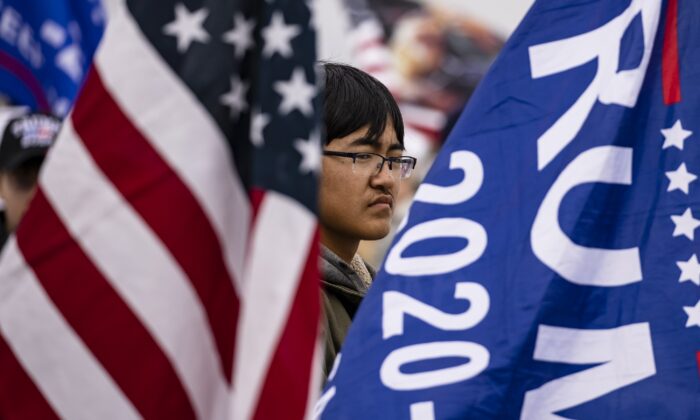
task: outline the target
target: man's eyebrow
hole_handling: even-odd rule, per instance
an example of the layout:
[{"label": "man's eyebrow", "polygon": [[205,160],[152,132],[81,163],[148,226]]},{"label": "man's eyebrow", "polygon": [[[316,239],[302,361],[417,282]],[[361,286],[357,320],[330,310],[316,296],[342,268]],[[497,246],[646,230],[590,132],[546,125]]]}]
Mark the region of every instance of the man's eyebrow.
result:
[{"label": "man's eyebrow", "polygon": [[378,143],[376,139],[374,139],[366,137],[361,137],[356,139],[350,143],[350,146],[376,146]]},{"label": "man's eyebrow", "polygon": [[[379,142],[375,139],[370,138],[366,137],[362,137],[357,139],[350,143],[350,146],[370,146],[375,147],[379,145]],[[397,150],[401,151],[405,150],[403,145],[397,142],[390,144],[388,151],[393,151]]]},{"label": "man's eyebrow", "polygon": [[396,151],[396,150],[400,151],[404,151],[405,149],[403,145],[399,143],[392,143],[389,148],[388,150],[391,151]]}]

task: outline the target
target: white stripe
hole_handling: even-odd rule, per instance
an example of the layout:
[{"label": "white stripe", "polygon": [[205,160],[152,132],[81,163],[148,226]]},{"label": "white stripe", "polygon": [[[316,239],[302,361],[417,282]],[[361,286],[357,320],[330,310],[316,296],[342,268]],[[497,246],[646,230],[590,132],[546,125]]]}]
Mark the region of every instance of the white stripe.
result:
[{"label": "white stripe", "polygon": [[422,106],[402,103],[400,106],[401,113],[405,122],[423,128],[436,131],[441,131],[445,126],[447,119],[445,113],[434,109]]},{"label": "white stripe", "polygon": [[24,260],[13,237],[7,243],[0,266],[0,330],[22,366],[52,407],[60,417],[70,419],[139,419],[139,413],[68,324],[48,296]]},{"label": "white stripe", "polygon": [[319,332],[314,351],[314,355],[312,360],[311,373],[311,377],[308,386],[308,395],[305,415],[305,419],[310,420],[315,419],[315,407],[320,397],[323,377],[322,370],[325,354],[325,343],[323,333],[321,332],[320,321],[318,329]]},{"label": "white stripe", "polygon": [[66,120],[61,135],[47,161],[40,180],[45,194],[66,227],[85,253],[99,269],[144,325],[171,361],[191,399],[198,416],[202,418],[223,418],[227,409],[228,387],[225,381],[211,331],[203,308],[189,280],[156,236],[100,171],[75,133],[70,120]]},{"label": "white stripe", "polygon": [[285,327],[310,248],[317,220],[308,210],[289,197],[269,190],[263,200],[252,232],[250,253],[246,274],[246,283],[239,327],[239,344],[236,355],[236,369],[234,382],[236,419],[248,419],[253,414],[259,393],[282,332]]},{"label": "white stripe", "polygon": [[394,68],[389,68],[381,70],[373,69],[361,68],[361,69],[374,77],[383,84],[394,94],[397,101],[400,101],[400,97],[397,96],[401,94],[401,78]]},{"label": "white stripe", "polygon": [[199,201],[212,224],[222,245],[226,264],[235,281],[240,284],[243,273],[243,266],[251,212],[248,196],[238,178],[227,142],[211,117],[189,90],[172,71],[143,36],[122,1],[109,1],[109,25],[95,59],[104,83],[122,110],[142,133],[148,138],[165,161],[173,168]]},{"label": "white stripe", "polygon": [[384,31],[380,23],[375,19],[366,19],[350,31],[349,40],[351,47],[356,48],[370,42],[383,42],[384,36]]},{"label": "white stripe", "polygon": [[387,69],[392,68],[393,64],[391,54],[387,48],[382,46],[381,47],[375,46],[360,51],[353,57],[353,61],[361,68],[369,68],[382,66]]}]

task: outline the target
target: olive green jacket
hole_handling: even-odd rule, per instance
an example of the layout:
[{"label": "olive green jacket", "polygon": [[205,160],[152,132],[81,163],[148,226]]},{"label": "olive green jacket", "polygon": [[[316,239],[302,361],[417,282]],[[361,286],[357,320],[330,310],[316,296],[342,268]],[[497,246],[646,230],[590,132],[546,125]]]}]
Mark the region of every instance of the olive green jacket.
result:
[{"label": "olive green jacket", "polygon": [[[336,356],[339,352],[353,318],[361,302],[367,291],[367,286],[353,268],[328,249],[322,246],[321,253],[321,271],[323,291],[325,342],[324,379],[330,373]],[[366,263],[364,263],[373,279],[375,271]]]}]

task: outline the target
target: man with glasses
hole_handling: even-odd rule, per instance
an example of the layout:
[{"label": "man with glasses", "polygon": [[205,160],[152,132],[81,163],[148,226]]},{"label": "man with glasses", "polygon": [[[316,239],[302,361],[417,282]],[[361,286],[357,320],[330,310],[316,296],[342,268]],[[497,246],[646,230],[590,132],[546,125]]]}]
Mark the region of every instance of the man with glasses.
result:
[{"label": "man with glasses", "polygon": [[395,201],[402,181],[410,176],[416,164],[416,158],[404,155],[403,141],[404,131],[403,122],[398,106],[387,88],[368,74],[349,66],[325,62],[324,119],[326,138],[319,195],[319,212],[322,252],[322,276],[325,317],[326,348],[324,374],[328,375],[355,313],[373,278],[374,270],[356,253],[361,240],[380,240],[389,233]]}]

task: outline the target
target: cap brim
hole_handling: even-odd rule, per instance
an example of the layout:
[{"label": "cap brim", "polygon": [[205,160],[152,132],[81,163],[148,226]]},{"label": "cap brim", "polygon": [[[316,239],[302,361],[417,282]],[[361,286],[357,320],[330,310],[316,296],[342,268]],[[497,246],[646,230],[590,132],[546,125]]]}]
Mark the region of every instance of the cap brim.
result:
[{"label": "cap brim", "polygon": [[25,162],[33,158],[40,157],[44,157],[48,151],[50,147],[36,147],[32,148],[26,149],[18,153],[6,162],[6,164],[0,169],[7,170],[14,170]]}]

